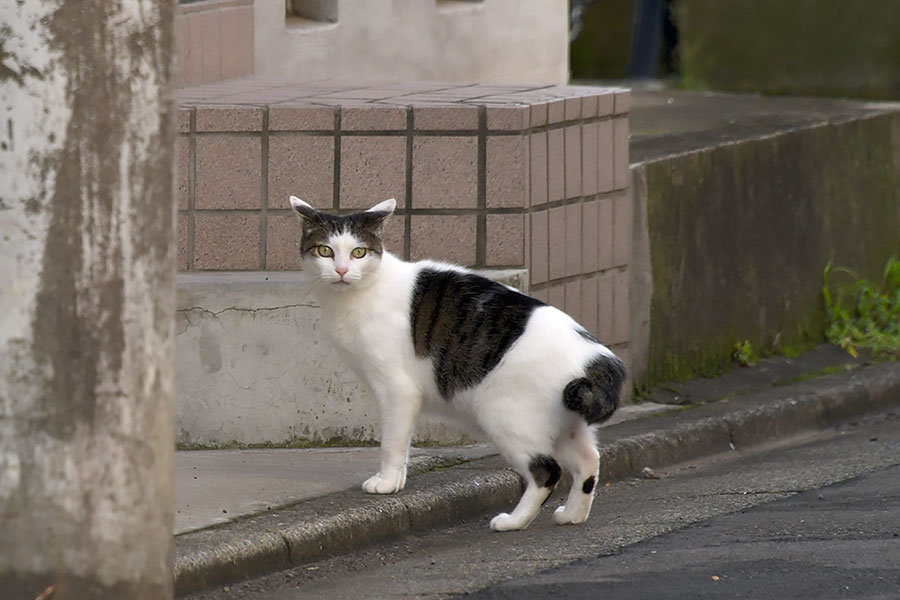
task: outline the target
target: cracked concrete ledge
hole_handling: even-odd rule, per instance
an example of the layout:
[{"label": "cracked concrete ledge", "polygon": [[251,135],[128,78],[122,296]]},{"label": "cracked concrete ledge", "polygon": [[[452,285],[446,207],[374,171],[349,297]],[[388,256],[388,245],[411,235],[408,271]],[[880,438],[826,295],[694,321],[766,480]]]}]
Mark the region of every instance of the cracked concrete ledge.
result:
[{"label": "cracked concrete ledge", "polygon": [[[445,526],[512,507],[522,491],[522,481],[496,456],[409,478],[407,489],[394,496],[370,496],[358,491],[348,491],[315,499],[220,526],[175,537],[175,593],[182,595],[247,579],[338,554],[346,553],[408,533]],[[655,468],[774,441],[813,430],[835,426],[865,414],[900,407],[900,366],[894,363],[871,366],[694,408],[629,422],[600,429],[601,477],[605,482],[639,475],[644,466]],[[603,512],[602,505],[596,505],[593,519]]]},{"label": "cracked concrete ledge", "polygon": [[226,312],[233,311],[252,313],[256,313],[268,311],[275,311],[296,308],[318,308],[317,304],[288,304],[280,306],[268,307],[247,308],[237,307],[227,307],[214,312],[203,307],[197,306],[192,307],[178,308],[176,314],[188,314],[195,311],[210,315],[210,316],[217,317]]},{"label": "cracked concrete ledge", "polygon": [[[244,445],[286,446],[297,441],[317,443],[337,438],[350,441],[370,441],[378,436],[377,404],[322,337],[319,305],[310,293],[310,283],[303,272],[208,272],[200,273],[179,273],[176,280],[176,441],[180,447],[224,447]],[[418,429],[416,441],[455,444],[471,441],[448,427],[429,422]],[[481,274],[522,290],[528,290],[528,273],[525,269],[483,270]]]}]

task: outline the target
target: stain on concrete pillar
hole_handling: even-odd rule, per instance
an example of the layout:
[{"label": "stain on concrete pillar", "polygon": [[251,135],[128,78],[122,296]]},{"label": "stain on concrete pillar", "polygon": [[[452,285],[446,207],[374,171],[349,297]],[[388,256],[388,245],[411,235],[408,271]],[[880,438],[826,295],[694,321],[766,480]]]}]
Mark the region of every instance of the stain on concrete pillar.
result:
[{"label": "stain on concrete pillar", "polygon": [[0,193],[0,207],[9,217],[0,227],[0,241],[7,258],[0,262],[0,274],[13,274],[12,292],[1,297],[4,309],[20,318],[0,322],[0,431],[0,499],[0,588],[11,597],[33,598],[55,585],[53,598],[162,598],[171,596],[172,468],[174,439],[172,415],[174,295],[173,110],[171,83],[174,5],[168,0],[31,0],[3,6],[3,54],[10,57],[0,75],[2,103],[13,108],[3,140],[3,165],[19,169]]}]

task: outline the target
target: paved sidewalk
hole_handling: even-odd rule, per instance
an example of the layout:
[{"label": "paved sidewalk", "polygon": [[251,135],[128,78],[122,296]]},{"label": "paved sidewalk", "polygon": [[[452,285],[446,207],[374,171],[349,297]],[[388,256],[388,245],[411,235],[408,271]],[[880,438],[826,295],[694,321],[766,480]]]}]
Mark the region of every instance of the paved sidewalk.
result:
[{"label": "paved sidewalk", "polygon": [[[231,521],[238,517],[265,511],[278,507],[355,488],[378,470],[378,447],[361,448],[333,448],[250,450],[182,451],[176,454],[176,501],[175,534],[181,533]],[[481,458],[497,453],[489,443],[468,446],[436,448],[413,448],[410,458],[410,471],[432,463],[448,464]]]},{"label": "paved sidewalk", "polygon": [[[372,447],[335,448],[181,451],[176,453],[175,533],[179,534],[231,521],[236,518],[270,510],[274,508],[347,490],[356,490],[366,478],[378,471],[378,448]],[[424,471],[496,455],[497,449],[489,442],[464,446],[417,448],[411,449],[409,472],[411,478]],[[645,403],[625,407],[616,413],[606,426],[677,408],[669,405]]]},{"label": "paved sidewalk", "polygon": [[[414,449],[407,489],[397,495],[369,496],[359,489],[360,482],[377,468],[377,448],[179,452],[177,458],[176,501],[177,512],[175,560],[176,591],[179,595],[250,578],[367,546],[411,532],[428,530],[511,508],[521,494],[521,482],[486,443],[466,447]],[[750,447],[807,431],[831,427],[867,413],[900,406],[900,364],[880,364],[736,396],[723,389],[722,400],[681,411],[650,403],[623,408],[616,423],[599,430],[602,481],[638,476],[645,467],[655,468],[712,454]]]}]

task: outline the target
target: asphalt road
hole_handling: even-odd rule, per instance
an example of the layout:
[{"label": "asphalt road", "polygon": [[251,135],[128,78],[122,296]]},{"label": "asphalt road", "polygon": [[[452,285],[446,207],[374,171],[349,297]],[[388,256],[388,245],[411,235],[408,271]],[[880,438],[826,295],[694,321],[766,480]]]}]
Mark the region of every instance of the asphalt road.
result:
[{"label": "asphalt road", "polygon": [[811,489],[789,498],[726,515],[626,548],[619,554],[581,561],[577,564],[501,584],[470,596],[475,599],[544,599],[549,598],[623,600],[662,598],[712,599],[717,598],[859,598],[900,599],[900,466],[894,466],[820,489]]},{"label": "asphalt road", "polygon": [[631,480],[600,485],[590,520],[582,526],[553,526],[550,514],[563,497],[553,496],[531,527],[523,532],[499,533],[488,531],[489,516],[442,531],[407,538],[363,552],[327,560],[194,597],[214,599],[373,598],[444,598],[473,593],[473,598],[785,598],[900,598],[900,418],[891,413],[765,448],[742,449],[723,455],[658,471],[658,479]]}]

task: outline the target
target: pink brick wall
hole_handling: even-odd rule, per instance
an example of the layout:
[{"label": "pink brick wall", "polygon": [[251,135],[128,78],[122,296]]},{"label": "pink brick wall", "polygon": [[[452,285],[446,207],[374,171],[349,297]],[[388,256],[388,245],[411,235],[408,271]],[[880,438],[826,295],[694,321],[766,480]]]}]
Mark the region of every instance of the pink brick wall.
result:
[{"label": "pink brick wall", "polygon": [[628,301],[628,263],[630,251],[631,209],[628,187],[628,107],[630,92],[623,90],[600,90],[591,95],[552,101],[548,104],[546,117],[532,107],[532,125],[529,135],[530,193],[526,216],[530,237],[527,266],[531,275],[531,294],[566,311],[627,359],[629,306]]},{"label": "pink brick wall", "polygon": [[214,82],[250,75],[254,72],[254,37],[253,0],[208,0],[178,5],[175,18],[176,70],[177,87],[182,87]]},{"label": "pink brick wall", "polygon": [[182,90],[179,96],[178,185],[180,268],[184,270],[299,270],[299,226],[287,203],[292,193],[323,209],[345,211],[368,207],[390,196],[398,199],[398,208],[386,231],[388,249],[408,259],[435,258],[475,267],[528,267],[532,294],[565,310],[618,351],[627,356],[628,318],[628,264],[630,251],[631,207],[628,192],[628,91],[604,88],[484,86],[386,83],[367,86],[328,82],[305,83],[253,78]]}]

